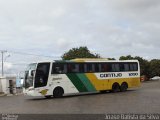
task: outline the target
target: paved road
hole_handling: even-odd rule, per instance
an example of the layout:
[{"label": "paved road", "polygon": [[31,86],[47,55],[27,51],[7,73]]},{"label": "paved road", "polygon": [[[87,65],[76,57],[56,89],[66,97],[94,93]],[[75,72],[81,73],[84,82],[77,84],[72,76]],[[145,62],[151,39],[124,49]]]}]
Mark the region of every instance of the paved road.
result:
[{"label": "paved road", "polygon": [[160,113],[160,81],[151,81],[143,83],[141,87],[137,89],[133,89],[126,92],[111,93],[107,93],[103,94],[99,93],[86,95],[72,96],[68,96],[61,98],[46,99],[42,98],[37,98],[35,99],[21,95],[17,96],[10,96],[0,97],[0,113],[12,113],[21,114],[25,113],[29,114],[30,113],[35,114],[33,113],[42,114],[49,113],[53,114],[60,113],[68,114],[72,113],[77,114],[82,113],[86,114],[93,113],[97,114],[110,113]]}]

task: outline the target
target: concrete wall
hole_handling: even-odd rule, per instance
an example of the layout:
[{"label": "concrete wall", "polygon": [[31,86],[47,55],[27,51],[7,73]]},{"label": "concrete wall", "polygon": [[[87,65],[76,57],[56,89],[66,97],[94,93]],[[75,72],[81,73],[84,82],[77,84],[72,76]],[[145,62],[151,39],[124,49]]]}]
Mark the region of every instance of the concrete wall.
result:
[{"label": "concrete wall", "polygon": [[17,93],[16,92],[16,77],[0,77],[0,92],[4,92],[6,94],[10,94],[10,88],[9,81],[11,80],[13,84],[13,88],[12,88],[13,90],[13,94]]},{"label": "concrete wall", "polygon": [[6,88],[6,78],[4,77],[0,77],[0,92],[7,93]]}]

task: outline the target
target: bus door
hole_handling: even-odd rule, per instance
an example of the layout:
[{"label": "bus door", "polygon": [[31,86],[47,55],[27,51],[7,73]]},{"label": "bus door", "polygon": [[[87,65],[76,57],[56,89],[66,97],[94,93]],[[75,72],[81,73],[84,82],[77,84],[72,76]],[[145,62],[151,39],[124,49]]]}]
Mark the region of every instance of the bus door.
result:
[{"label": "bus door", "polygon": [[50,67],[50,63],[39,63],[37,66],[36,72],[35,75],[35,79],[34,86],[35,88],[42,87],[46,86],[48,81]]}]

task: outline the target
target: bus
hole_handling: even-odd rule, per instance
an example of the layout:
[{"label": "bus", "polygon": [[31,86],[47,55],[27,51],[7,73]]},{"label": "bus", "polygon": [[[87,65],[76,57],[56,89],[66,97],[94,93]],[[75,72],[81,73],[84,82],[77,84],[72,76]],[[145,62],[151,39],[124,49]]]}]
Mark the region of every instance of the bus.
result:
[{"label": "bus", "polygon": [[121,91],[122,92],[126,91],[129,88],[135,87],[139,87],[140,85],[140,66],[138,60],[119,60],[95,59],[75,59],[71,60],[64,60],[46,61],[34,63],[29,64],[25,72],[24,85],[24,94],[30,96],[43,96],[47,98],[54,97],[62,97],[63,95],[72,94],[92,92],[104,92],[108,91],[115,92]]}]

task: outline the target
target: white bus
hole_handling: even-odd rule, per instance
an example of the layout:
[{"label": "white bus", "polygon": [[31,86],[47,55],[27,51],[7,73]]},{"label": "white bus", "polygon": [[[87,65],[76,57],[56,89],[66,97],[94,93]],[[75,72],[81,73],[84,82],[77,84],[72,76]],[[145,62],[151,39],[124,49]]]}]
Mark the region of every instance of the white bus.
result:
[{"label": "white bus", "polygon": [[43,96],[47,98],[51,97],[52,96],[57,97],[61,97],[65,94],[75,93],[88,92],[94,92],[98,91],[102,92],[109,91],[116,92],[121,91],[125,91],[129,88],[136,87],[140,86],[140,69],[138,60],[128,60],[120,61],[101,59],[72,59],[74,60],[64,61],[62,60],[58,61],[46,62],[48,61],[33,63],[29,64],[25,72],[24,87],[24,93],[25,95],[34,96]]}]

